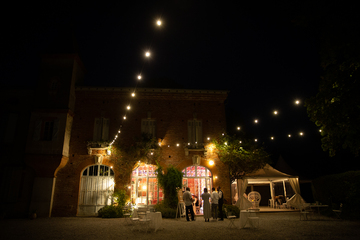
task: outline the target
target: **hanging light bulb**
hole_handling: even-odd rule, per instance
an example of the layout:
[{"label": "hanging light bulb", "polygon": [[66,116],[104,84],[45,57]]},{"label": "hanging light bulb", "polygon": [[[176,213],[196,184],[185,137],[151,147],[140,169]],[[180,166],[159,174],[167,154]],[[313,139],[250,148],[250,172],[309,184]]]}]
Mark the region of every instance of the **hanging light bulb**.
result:
[{"label": "hanging light bulb", "polygon": [[127,107],[127,108],[129,111],[131,107],[130,106],[129,104]]},{"label": "hanging light bulb", "polygon": [[150,52],[148,50],[145,54],[146,57],[150,57]]},{"label": "hanging light bulb", "polygon": [[135,97],[135,92],[134,92],[130,95],[133,97]]},{"label": "hanging light bulb", "polygon": [[137,76],[138,80],[141,80],[143,78],[141,77],[143,76],[139,75]]},{"label": "hanging light bulb", "polygon": [[161,26],[162,23],[161,20],[157,20],[156,24],[159,26]]}]

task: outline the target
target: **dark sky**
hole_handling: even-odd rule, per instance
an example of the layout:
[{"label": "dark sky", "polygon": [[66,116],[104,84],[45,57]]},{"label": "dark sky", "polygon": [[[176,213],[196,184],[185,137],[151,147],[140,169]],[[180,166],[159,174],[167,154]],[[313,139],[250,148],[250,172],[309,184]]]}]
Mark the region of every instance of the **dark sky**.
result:
[{"label": "dark sky", "polygon": [[[273,155],[273,162],[281,154],[288,163],[295,168],[312,165],[314,170],[306,171],[308,175],[319,174],[319,169],[325,173],[340,170],[334,165],[340,159],[330,159],[321,151],[320,135],[315,125],[309,121],[303,104],[305,99],[316,94],[321,72],[318,53],[318,39],[309,23],[314,12],[321,11],[321,7],[302,1],[278,1],[274,3],[239,3],[235,5],[210,1],[191,1],[183,0],[162,2],[142,1],[120,2],[113,4],[99,3],[92,5],[60,4],[48,3],[48,5],[30,3],[19,8],[15,5],[8,9],[9,16],[3,27],[6,41],[3,68],[1,79],[10,80],[4,85],[33,86],[38,77],[39,54],[54,51],[69,51],[72,32],[77,40],[77,50],[87,70],[84,85],[98,86],[135,87],[137,74],[141,73],[143,78],[137,87],[149,87],[230,90],[227,105],[230,129],[240,125],[244,131],[252,137],[257,138]],[[148,59],[144,57],[145,50],[150,50],[152,56]],[[163,24],[160,28],[155,25],[156,19],[161,19]],[[294,105],[294,99],[300,99],[301,105]],[[255,118],[259,118],[259,124],[252,123]],[[304,137],[299,137],[299,131],[304,131]],[[328,163],[327,170],[323,170],[324,163]],[[280,113],[275,116],[271,113],[275,110]],[[293,138],[288,138],[287,134],[292,134]],[[272,142],[270,136],[276,137]]]}]

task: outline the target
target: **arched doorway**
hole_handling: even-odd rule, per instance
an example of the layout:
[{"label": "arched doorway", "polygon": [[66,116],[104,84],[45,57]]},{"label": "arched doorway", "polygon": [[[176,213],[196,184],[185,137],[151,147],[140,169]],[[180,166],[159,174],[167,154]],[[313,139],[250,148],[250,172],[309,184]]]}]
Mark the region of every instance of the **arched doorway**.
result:
[{"label": "arched doorway", "polygon": [[80,188],[80,194],[78,208],[78,215],[85,216],[92,216],[97,215],[98,210],[106,205],[110,205],[112,200],[111,195],[114,190],[114,172],[111,167],[104,165],[93,165],[88,167],[83,171],[81,175]]},{"label": "arched doorway", "polygon": [[153,205],[158,203],[163,200],[163,192],[161,188],[159,188],[157,178],[156,172],[157,166],[153,165],[145,164],[141,164],[140,166],[133,170],[131,180],[131,200],[133,204],[142,205]]},{"label": "arched doorway", "polygon": [[183,174],[183,188],[188,187],[189,187],[191,192],[195,198],[199,199],[197,206],[199,210],[194,212],[198,214],[202,214],[202,202],[200,202],[201,196],[202,192],[203,194],[203,189],[206,188],[211,192],[212,185],[213,181],[212,176],[213,176],[210,170],[207,168],[203,166],[197,166],[193,165],[185,168],[182,170]]}]

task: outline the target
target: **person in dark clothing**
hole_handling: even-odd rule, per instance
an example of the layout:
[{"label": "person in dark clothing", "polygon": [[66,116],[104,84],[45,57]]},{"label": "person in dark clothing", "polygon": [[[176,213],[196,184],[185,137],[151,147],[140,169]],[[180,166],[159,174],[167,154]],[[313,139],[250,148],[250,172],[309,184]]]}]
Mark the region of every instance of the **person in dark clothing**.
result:
[{"label": "person in dark clothing", "polygon": [[223,221],[223,213],[222,209],[223,203],[224,202],[223,199],[223,193],[220,186],[217,189],[219,197],[218,205],[219,209],[219,216],[220,220],[218,221]]}]

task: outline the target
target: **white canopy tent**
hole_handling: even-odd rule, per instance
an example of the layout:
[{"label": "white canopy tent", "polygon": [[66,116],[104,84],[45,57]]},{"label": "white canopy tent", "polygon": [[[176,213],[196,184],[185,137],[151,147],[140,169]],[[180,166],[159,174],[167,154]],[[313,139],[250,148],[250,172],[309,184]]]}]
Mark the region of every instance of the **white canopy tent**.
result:
[{"label": "white canopy tent", "polygon": [[245,192],[248,185],[251,184],[269,184],[270,186],[271,198],[274,202],[275,198],[273,183],[278,182],[283,182],[284,188],[284,192],[286,195],[285,181],[289,181],[289,182],[295,193],[290,200],[287,201],[287,204],[291,206],[296,207],[301,204],[305,202],[300,194],[300,189],[299,180],[297,176],[288,175],[277,170],[267,164],[265,167],[254,172],[246,175],[243,179],[238,179],[237,182],[238,196],[239,196],[238,200],[235,205],[242,209],[248,209],[251,203],[243,196]]}]

